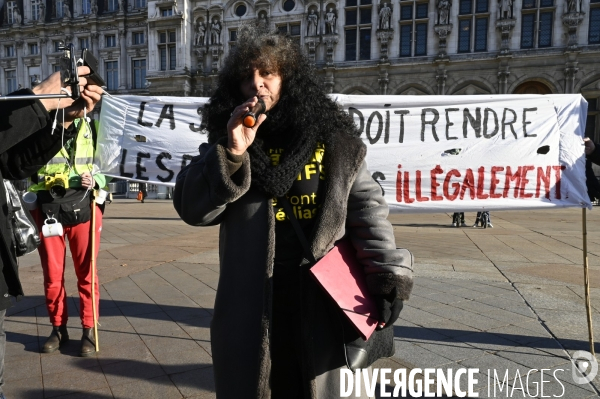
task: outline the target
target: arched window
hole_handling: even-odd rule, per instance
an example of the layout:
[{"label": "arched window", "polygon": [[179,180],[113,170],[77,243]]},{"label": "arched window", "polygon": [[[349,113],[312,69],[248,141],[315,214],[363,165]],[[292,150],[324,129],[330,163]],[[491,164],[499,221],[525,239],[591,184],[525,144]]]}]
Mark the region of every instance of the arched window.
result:
[{"label": "arched window", "polygon": [[528,81],[530,82],[525,82],[521,84],[514,90],[514,94],[552,94],[552,92],[548,86],[543,83],[536,81]]}]

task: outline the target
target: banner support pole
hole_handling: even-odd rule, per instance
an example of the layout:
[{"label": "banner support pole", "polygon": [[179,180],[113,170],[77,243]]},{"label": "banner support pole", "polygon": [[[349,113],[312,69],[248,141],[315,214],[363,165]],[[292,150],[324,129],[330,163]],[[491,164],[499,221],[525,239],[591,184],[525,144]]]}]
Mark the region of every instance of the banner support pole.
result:
[{"label": "banner support pole", "polygon": [[590,294],[589,271],[587,248],[587,236],[586,213],[586,209],[585,206],[582,210],[583,255],[584,277],[584,283],[585,295],[586,307],[588,330],[589,337],[590,353],[595,356],[593,333],[592,314]]}]

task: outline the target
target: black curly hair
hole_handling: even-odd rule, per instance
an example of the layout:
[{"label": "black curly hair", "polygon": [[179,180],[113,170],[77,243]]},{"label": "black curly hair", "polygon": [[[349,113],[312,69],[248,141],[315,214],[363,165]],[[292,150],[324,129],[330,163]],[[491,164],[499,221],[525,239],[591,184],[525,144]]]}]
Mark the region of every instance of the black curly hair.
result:
[{"label": "black curly hair", "polygon": [[[245,26],[240,31],[236,45],[227,58],[219,75],[217,88],[202,112],[203,125],[208,137],[209,143],[215,143],[221,138],[227,136],[226,126],[234,108],[247,100],[241,93],[241,83],[257,69],[277,72],[282,80],[279,100],[267,114],[267,119],[259,126],[255,140],[248,150],[250,156],[252,173],[252,182],[269,195],[282,196],[287,192],[301,169],[309,160],[315,149],[318,141],[325,144],[326,153],[335,147],[334,134],[339,132],[358,137],[360,133],[356,127],[352,118],[327,96],[311,64],[300,48],[290,37],[271,32],[265,32],[255,26]],[[272,166],[270,160],[264,151],[266,146],[277,145],[285,150],[278,166]]]},{"label": "black curly hair", "polygon": [[[225,60],[218,78],[218,84],[208,103],[204,107],[202,117],[209,142],[215,142],[220,137],[226,136],[226,125],[234,108],[247,100],[242,94],[240,88],[241,82],[255,69],[275,71],[282,77],[281,95],[277,104],[268,114],[267,120],[276,120],[278,126],[285,119],[285,129],[287,137],[315,131],[320,136],[336,130],[358,136],[359,133],[351,117],[340,109],[326,94],[309,60],[302,52],[298,44],[289,37],[273,32],[265,32],[251,25],[240,29],[236,45]],[[263,126],[275,124],[265,122],[258,130],[259,137]]]}]

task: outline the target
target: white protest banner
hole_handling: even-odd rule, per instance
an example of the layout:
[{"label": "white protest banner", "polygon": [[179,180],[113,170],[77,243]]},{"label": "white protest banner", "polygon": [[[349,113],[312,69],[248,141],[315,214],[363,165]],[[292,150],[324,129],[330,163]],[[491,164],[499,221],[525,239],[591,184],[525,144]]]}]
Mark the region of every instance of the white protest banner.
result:
[{"label": "white protest banner", "polygon": [[[331,95],[353,117],[368,148],[367,163],[372,175],[381,185],[392,212],[434,212],[515,209],[532,209],[550,207],[591,207],[585,184],[585,165],[583,141],[587,104],[580,95],[428,96],[361,96]],[[200,122],[199,109],[208,99],[202,98],[117,96],[103,99],[98,148],[96,161],[101,171],[110,176],[159,184],[174,185],[176,173],[198,152],[198,146],[207,139],[199,130]]]}]

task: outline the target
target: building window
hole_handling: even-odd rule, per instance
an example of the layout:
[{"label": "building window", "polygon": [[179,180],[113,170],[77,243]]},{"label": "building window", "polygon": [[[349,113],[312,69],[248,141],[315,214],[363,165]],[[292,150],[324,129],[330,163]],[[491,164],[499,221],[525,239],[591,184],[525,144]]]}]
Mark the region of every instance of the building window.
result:
[{"label": "building window", "polygon": [[9,45],[11,46],[5,46],[5,56],[8,57],[15,57],[15,49],[13,45]]},{"label": "building window", "polygon": [[116,36],[114,35],[109,35],[105,36],[105,47],[116,47]]},{"label": "building window", "polygon": [[230,30],[229,33],[229,40],[230,42],[234,42],[237,41],[237,30]]},{"label": "building window", "polygon": [[118,61],[110,61],[105,63],[106,73],[106,82],[108,90],[116,90],[118,87]]},{"label": "building window", "polygon": [[162,18],[163,17],[168,17],[173,15],[173,13],[172,8],[161,8],[160,10]]},{"label": "building window", "polygon": [[521,37],[521,48],[525,49],[549,47],[552,46],[552,34],[554,7],[554,0],[524,0],[523,7]]},{"label": "building window", "polygon": [[29,54],[31,55],[35,55],[39,54],[38,48],[38,44],[36,43],[30,43],[28,46],[29,50]]},{"label": "building window", "polygon": [[113,12],[118,10],[118,0],[107,0],[107,3],[104,3],[108,5],[108,10],[109,12]]},{"label": "building window", "polygon": [[[296,43],[300,44],[301,30],[301,26],[299,22],[293,22],[295,23],[290,23],[279,25],[277,25],[278,32],[283,35],[289,35]],[[237,33],[236,36],[237,38]]]},{"label": "building window", "polygon": [[292,0],[285,0],[283,4],[283,7],[284,11],[288,12],[292,11],[295,7],[295,2]]},{"label": "building window", "polygon": [[52,68],[53,72],[59,72],[61,71],[61,67],[60,64],[53,64]]},{"label": "building window", "polygon": [[136,45],[144,44],[145,42],[145,37],[144,32],[133,32],[133,44]]},{"label": "building window", "polygon": [[62,18],[63,16],[63,0],[56,0],[55,3],[55,17],[58,18]]},{"label": "building window", "polygon": [[134,8],[145,8],[147,5],[146,0],[135,0],[134,6],[136,7]]},{"label": "building window", "polygon": [[14,14],[17,7],[16,1],[8,1],[7,4],[7,23],[12,25],[15,21]]},{"label": "building window", "polygon": [[31,0],[31,14],[32,20],[40,20],[41,18],[41,9],[40,4],[41,6],[41,0]]},{"label": "building window", "polygon": [[600,7],[591,7],[590,10],[589,28],[588,39],[589,44],[600,44]]},{"label": "building window", "polygon": [[458,44],[458,53],[477,52],[483,52],[487,51],[487,37],[489,17],[489,0],[461,0],[459,4],[459,21]]},{"label": "building window", "polygon": [[89,42],[89,38],[85,37],[86,38],[79,38],[79,49],[83,50],[84,49],[90,49]]},{"label": "building window", "polygon": [[427,54],[427,47],[428,3],[402,2],[400,6],[401,19],[400,32],[400,57],[422,56]]},{"label": "building window", "polygon": [[245,15],[247,10],[247,7],[243,4],[239,4],[235,9],[235,15],[239,17],[241,17]]},{"label": "building window", "polygon": [[82,14],[87,15],[91,13],[91,0],[82,0]]},{"label": "building window", "polygon": [[140,60],[133,60],[133,89],[142,89],[145,87],[146,73],[146,59]]},{"label": "building window", "polygon": [[60,41],[53,41],[53,44],[54,52],[61,52],[62,42]]},{"label": "building window", "polygon": [[164,71],[167,70],[176,70],[176,31],[164,31],[159,33],[159,42],[160,70]]},{"label": "building window", "polygon": [[[345,61],[368,60],[371,58],[372,12],[372,0],[346,0],[345,14],[346,18],[345,33]],[[358,5],[357,1],[361,2]]]},{"label": "building window", "polygon": [[17,80],[16,73],[15,69],[10,71],[5,71],[6,81],[7,93],[9,93],[13,92],[17,90]]}]

